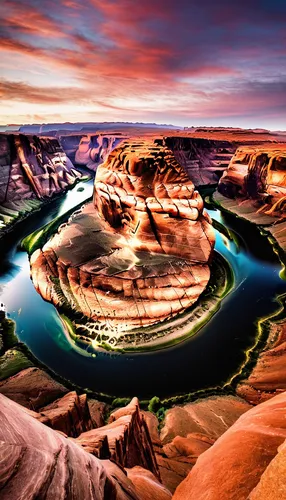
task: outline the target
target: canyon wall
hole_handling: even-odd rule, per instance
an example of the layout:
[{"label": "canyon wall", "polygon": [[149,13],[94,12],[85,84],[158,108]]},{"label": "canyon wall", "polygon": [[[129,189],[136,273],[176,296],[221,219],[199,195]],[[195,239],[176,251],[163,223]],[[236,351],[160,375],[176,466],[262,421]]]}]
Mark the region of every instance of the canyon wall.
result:
[{"label": "canyon wall", "polygon": [[[14,402],[0,395],[0,414],[1,418],[0,439],[0,492],[2,500],[21,499],[30,500],[34,498],[50,500],[68,498],[73,500],[144,500],[148,494],[150,498],[170,499],[171,495],[168,491],[152,473],[137,465],[134,471],[132,466],[126,471],[117,463],[98,459],[95,455],[84,450],[82,446],[77,444],[77,440],[68,439],[62,432],[57,432],[49,428],[38,420],[33,413]],[[132,442],[131,449],[124,448],[124,453],[131,461],[132,453]],[[144,443],[141,443],[141,453],[144,457]],[[110,431],[110,440],[114,440],[114,432]],[[139,434],[132,439],[141,439]],[[135,476],[134,485],[130,479]]]},{"label": "canyon wall", "polygon": [[0,134],[0,228],[8,224],[21,213],[31,210],[39,205],[42,200],[48,199],[64,191],[81,177],[81,173],[74,168],[72,163],[63,151],[57,139],[33,136]]},{"label": "canyon wall", "polygon": [[173,151],[175,157],[180,165],[182,165],[195,186],[213,184],[217,184],[220,178],[227,167],[236,149],[236,145],[232,142],[227,140],[215,140],[202,138],[182,137],[165,137],[163,143]]},{"label": "canyon wall", "polygon": [[[245,500],[266,498],[270,500],[281,500],[285,498],[285,465],[281,468],[281,463],[285,457],[286,421],[285,417],[286,405],[286,394],[285,392],[245,412],[216,442],[216,443],[201,455],[186,479],[180,484],[175,493],[174,500]],[[269,496],[265,495],[267,490]]]},{"label": "canyon wall", "polygon": [[252,147],[242,147],[238,148],[227,169],[224,173],[218,185],[218,191],[223,195],[230,198],[235,198],[239,200],[248,199],[253,200],[253,205],[257,210],[267,215],[280,215],[285,213],[286,197],[286,145],[282,146],[272,146],[256,148]]},{"label": "canyon wall", "polygon": [[108,155],[124,138],[120,135],[84,135],[62,135],[59,139],[63,149],[71,161],[76,165],[80,165],[85,167],[92,171],[96,171],[97,167],[105,160]]}]

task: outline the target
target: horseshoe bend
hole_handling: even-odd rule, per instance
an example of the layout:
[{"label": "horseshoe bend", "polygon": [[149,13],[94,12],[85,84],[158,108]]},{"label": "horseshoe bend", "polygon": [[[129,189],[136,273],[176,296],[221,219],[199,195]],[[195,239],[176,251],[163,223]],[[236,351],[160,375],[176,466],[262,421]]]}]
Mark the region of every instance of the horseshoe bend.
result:
[{"label": "horseshoe bend", "polygon": [[31,257],[31,276],[37,290],[43,298],[60,307],[67,307],[86,318],[81,322],[80,330],[84,338],[95,339],[101,334],[116,344],[119,337],[176,317],[194,304],[206,288],[210,278],[210,263],[212,258],[215,238],[210,217],[204,209],[203,200],[181,165],[176,160],[171,150],[161,144],[159,140],[132,140],[122,142],[106,159],[98,169],[95,181],[93,199],[71,215],[67,223],[61,225],[56,233],[42,248],[35,251]]}]

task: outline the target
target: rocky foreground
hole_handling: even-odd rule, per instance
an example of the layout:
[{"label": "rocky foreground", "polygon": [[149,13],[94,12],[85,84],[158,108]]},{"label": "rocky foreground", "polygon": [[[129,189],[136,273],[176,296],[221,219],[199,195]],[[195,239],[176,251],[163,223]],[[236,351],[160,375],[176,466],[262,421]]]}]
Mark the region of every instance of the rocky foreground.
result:
[{"label": "rocky foreground", "polygon": [[113,151],[97,172],[94,191],[94,201],[73,214],[68,223],[61,226],[57,234],[46,243],[42,250],[38,250],[31,256],[31,275],[37,291],[47,300],[58,306],[67,304],[95,322],[97,329],[94,333],[112,334],[113,340],[138,327],[153,325],[181,313],[196,301],[206,287],[210,277],[209,264],[214,244],[214,233],[210,219],[204,209],[202,199],[184,170],[169,149],[153,141],[125,141]]},{"label": "rocky foreground", "polygon": [[138,401],[135,397],[126,407],[116,409],[110,415],[108,405],[89,398],[86,394],[71,392],[39,369],[29,368],[0,383],[0,491],[1,499],[73,499],[168,500],[175,490],[174,499],[180,500],[207,499],[213,500],[284,499],[285,488],[286,392],[254,407],[234,396],[215,396],[167,410],[160,432],[157,417],[150,412],[140,410]]}]

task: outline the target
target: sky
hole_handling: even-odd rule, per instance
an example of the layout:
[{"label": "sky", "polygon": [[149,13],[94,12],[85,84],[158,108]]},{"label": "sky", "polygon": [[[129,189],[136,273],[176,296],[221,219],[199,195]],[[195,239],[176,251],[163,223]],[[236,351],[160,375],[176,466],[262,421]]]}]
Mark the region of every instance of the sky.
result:
[{"label": "sky", "polygon": [[286,130],[286,0],[24,0],[0,0],[1,31],[0,58],[0,124],[90,121],[137,121],[163,123],[187,126],[231,126],[267,128],[273,130]]}]

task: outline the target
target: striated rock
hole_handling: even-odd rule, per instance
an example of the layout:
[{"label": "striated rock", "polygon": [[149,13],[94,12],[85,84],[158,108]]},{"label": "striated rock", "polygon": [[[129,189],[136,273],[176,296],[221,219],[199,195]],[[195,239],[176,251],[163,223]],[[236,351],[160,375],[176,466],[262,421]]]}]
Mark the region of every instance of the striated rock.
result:
[{"label": "striated rock", "polygon": [[69,391],[64,386],[53,379],[44,371],[38,368],[28,368],[5,380],[0,383],[0,392],[9,398],[26,407],[32,410],[36,410],[51,402],[67,393]]},{"label": "striated rock", "polygon": [[255,148],[253,147],[242,147],[238,148],[230,163],[228,168],[224,173],[219,183],[218,188],[219,192],[225,196],[231,198],[236,198],[239,202],[249,198],[254,212],[271,216],[281,217],[285,214],[286,190],[286,145],[279,145]]},{"label": "striated rock", "polygon": [[[251,409],[241,416],[216,442],[212,447],[201,455],[186,479],[180,484],[175,493],[174,500],[194,500],[246,500],[257,485],[263,473],[272,460],[276,456],[278,447],[286,440],[286,421],[285,417],[286,405],[286,392]],[[275,487],[273,483],[274,490],[271,498],[280,498],[275,496]],[[281,487],[281,483],[276,486]]]},{"label": "striated rock", "polygon": [[159,478],[159,473],[147,425],[139,409],[138,398],[134,398],[129,405],[111,414],[110,421],[108,425],[82,433],[79,437],[75,439],[75,442],[80,445],[87,451],[96,455],[98,454],[98,445],[101,439],[106,437],[107,439],[111,458],[117,463],[124,467],[131,468],[138,465],[148,469]]},{"label": "striated rock", "polygon": [[75,181],[81,177],[81,173],[74,168],[71,162],[62,149],[57,139],[22,135],[24,134],[14,135],[0,134],[0,229],[5,227],[21,214],[33,210],[33,208],[39,208],[40,201],[53,196],[62,192],[75,183]]},{"label": "striated rock", "polygon": [[40,409],[39,413],[46,419],[45,423],[54,429],[62,432],[68,436],[76,437],[83,432],[93,429],[93,426],[88,407],[86,394],[79,396],[73,391],[58,399],[52,403]]},{"label": "striated rock", "polygon": [[82,137],[75,153],[75,163],[80,165],[84,165],[88,168],[92,170],[96,170],[99,165],[103,162],[111,151],[123,140],[122,137],[107,136],[97,135],[89,135]]},{"label": "striated rock", "polygon": [[153,448],[156,448],[156,446],[161,446],[161,441],[158,428],[159,428],[159,423],[158,419],[155,414],[149,411],[145,411],[141,410],[141,413],[143,416],[149,431],[150,436],[153,446]]},{"label": "striated rock", "polygon": [[286,496],[286,483],[285,479],[286,475],[286,441],[278,448],[278,452],[274,459],[270,463],[262,475],[260,480],[258,484],[251,493],[248,500],[284,500]]},{"label": "striated rock", "polygon": [[258,357],[257,362],[249,377],[241,382],[236,389],[236,393],[248,401],[252,404],[256,404],[265,401],[286,390],[286,372],[285,368],[286,364],[286,321],[282,321],[270,323],[270,329],[267,343],[263,351],[261,351]]},{"label": "striated rock", "polygon": [[181,166],[177,162],[170,150],[151,141],[124,142],[111,153],[105,163],[99,167],[95,182],[94,203],[87,205],[73,215],[70,219],[44,247],[33,254],[31,260],[31,274],[36,289],[43,297],[57,305],[67,304],[92,320],[94,324],[82,325],[80,335],[102,342],[112,338],[113,346],[119,339],[129,342],[129,337],[124,334],[141,326],[151,326],[157,323],[177,316],[196,301],[207,285],[210,273],[208,264],[212,254],[214,243],[214,234],[210,219],[203,208],[203,201]]},{"label": "striated rock", "polygon": [[183,166],[195,186],[217,184],[223,173],[227,168],[230,161],[236,149],[236,144],[227,140],[214,140],[205,138],[185,137],[165,137],[164,142],[168,148],[172,150],[179,164]]},{"label": "striated rock", "polygon": [[17,499],[30,500],[34,498],[50,500],[58,500],[67,498],[71,500],[140,500],[133,485],[121,469],[114,464],[102,462],[95,457],[87,453],[71,441],[32,418],[21,406],[0,395],[0,418],[1,422],[0,431],[0,478],[1,500]]},{"label": "striated rock", "polygon": [[131,469],[127,469],[127,475],[133,484],[135,488],[137,494],[140,499],[145,500],[167,500],[172,498],[172,493],[160,483],[154,476],[151,472],[141,467],[137,466]]}]

